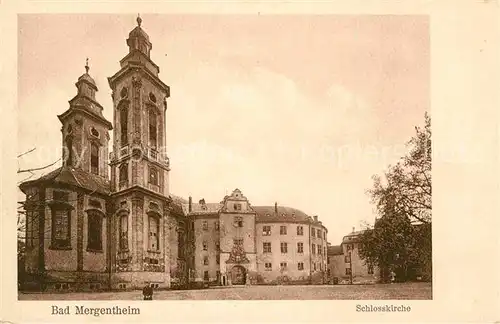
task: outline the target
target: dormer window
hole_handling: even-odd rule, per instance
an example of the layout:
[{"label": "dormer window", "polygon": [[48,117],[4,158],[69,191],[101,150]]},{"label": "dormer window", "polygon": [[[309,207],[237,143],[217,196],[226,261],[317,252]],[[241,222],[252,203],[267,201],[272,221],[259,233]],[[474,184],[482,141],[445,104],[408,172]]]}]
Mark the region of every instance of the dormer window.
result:
[{"label": "dormer window", "polygon": [[99,134],[100,135],[98,131],[93,127],[91,127],[91,135],[95,137],[99,138]]}]

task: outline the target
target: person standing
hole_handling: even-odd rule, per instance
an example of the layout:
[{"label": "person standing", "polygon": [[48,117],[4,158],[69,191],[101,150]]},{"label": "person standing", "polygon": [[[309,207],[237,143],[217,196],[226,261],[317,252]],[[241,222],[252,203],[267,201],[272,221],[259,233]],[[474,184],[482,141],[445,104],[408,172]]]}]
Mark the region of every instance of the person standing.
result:
[{"label": "person standing", "polygon": [[143,294],[144,300],[152,300],[153,294],[153,288],[149,285],[147,283],[143,289]]}]

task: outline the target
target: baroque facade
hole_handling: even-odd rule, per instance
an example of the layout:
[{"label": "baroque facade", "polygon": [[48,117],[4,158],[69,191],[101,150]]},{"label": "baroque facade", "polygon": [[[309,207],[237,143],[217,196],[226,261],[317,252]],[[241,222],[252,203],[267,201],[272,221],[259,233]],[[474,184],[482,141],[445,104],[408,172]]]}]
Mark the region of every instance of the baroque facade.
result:
[{"label": "baroque facade", "polygon": [[[44,290],[88,290],[141,288],[146,284],[159,288],[184,287],[191,282],[229,285],[287,281],[312,281],[314,275],[325,273],[327,268],[327,230],[315,216],[311,217],[296,209],[279,206],[252,206],[238,189],[217,204],[206,203],[202,200],[197,204],[171,194],[169,186],[170,165],[166,150],[166,112],[170,89],[159,77],[159,68],[150,58],[152,44],[137,18],[137,25],[130,33],[126,42],[130,51],[120,62],[120,70],[108,79],[113,101],[113,122],[108,121],[103,115],[103,108],[96,100],[97,87],[86,64],[86,71],[76,82],[77,94],[69,103],[69,108],[58,117],[62,125],[63,166],[37,179],[21,183],[20,188],[25,195],[26,227],[25,287]],[[109,131],[113,131],[113,143],[109,148]]]}]

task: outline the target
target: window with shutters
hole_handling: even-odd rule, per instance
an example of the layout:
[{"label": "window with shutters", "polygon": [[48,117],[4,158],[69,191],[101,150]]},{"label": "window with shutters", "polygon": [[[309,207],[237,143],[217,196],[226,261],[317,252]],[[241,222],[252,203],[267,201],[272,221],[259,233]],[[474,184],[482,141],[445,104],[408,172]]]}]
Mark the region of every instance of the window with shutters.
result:
[{"label": "window with shutters", "polygon": [[287,235],[287,227],[285,226],[280,226],[280,235]]},{"label": "window with shutters", "polygon": [[316,254],[316,245],[314,244],[312,244],[311,249],[312,254]]},{"label": "window with shutters", "polygon": [[303,235],[303,226],[297,226],[297,235]]},{"label": "window with shutters", "polygon": [[263,231],[262,235],[265,236],[270,236],[271,234],[271,226],[263,226]]},{"label": "window with shutters", "polygon": [[303,262],[299,262],[298,265],[298,270],[304,270],[304,263]]},{"label": "window with shutters", "polygon": [[281,242],[280,245],[281,249],[281,253],[285,254],[288,253],[287,244],[286,242]]}]

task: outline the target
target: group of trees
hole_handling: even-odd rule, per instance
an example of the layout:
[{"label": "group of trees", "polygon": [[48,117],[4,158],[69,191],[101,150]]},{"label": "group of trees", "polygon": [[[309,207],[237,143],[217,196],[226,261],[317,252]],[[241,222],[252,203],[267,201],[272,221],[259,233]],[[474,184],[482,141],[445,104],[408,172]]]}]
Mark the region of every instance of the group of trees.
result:
[{"label": "group of trees", "polygon": [[431,171],[432,157],[431,134],[431,118],[425,113],[425,128],[416,127],[416,133],[408,143],[408,153],[386,171],[383,177],[377,175],[373,177],[374,185],[368,192],[379,216],[373,225],[361,234],[361,243],[360,256],[368,264],[376,265],[381,270],[381,279],[384,281],[388,280],[390,272],[395,272],[397,281],[403,281],[415,279],[430,280],[432,273],[432,243],[431,238],[432,216],[432,190]]}]

